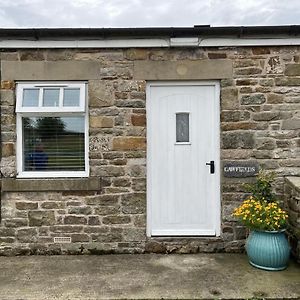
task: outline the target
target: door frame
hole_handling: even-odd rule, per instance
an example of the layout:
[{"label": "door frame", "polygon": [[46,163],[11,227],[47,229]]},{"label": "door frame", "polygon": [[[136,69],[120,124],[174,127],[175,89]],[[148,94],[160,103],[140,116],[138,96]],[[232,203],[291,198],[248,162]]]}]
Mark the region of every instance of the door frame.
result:
[{"label": "door frame", "polygon": [[[152,226],[151,222],[152,218],[152,185],[150,173],[151,168],[148,167],[152,165],[152,154],[150,151],[152,143],[152,134],[150,126],[147,126],[150,124],[151,106],[151,92],[150,94],[151,87],[168,86],[214,86],[215,93],[214,98],[214,112],[213,114],[214,122],[216,125],[214,129],[216,130],[215,139],[215,150],[213,154],[213,158],[211,158],[215,160],[216,169],[215,167],[214,184],[217,188],[214,194],[215,210],[215,223],[216,237],[220,236],[221,230],[221,195],[220,188],[221,190],[220,179],[220,172],[221,168],[220,163],[220,82],[215,80],[210,80],[208,81],[203,80],[199,81],[147,81],[146,90],[146,107],[147,129],[147,185],[146,192],[147,206],[146,210],[147,218],[146,233],[147,237],[151,237]],[[186,238],[186,236],[182,236],[182,238]]]}]

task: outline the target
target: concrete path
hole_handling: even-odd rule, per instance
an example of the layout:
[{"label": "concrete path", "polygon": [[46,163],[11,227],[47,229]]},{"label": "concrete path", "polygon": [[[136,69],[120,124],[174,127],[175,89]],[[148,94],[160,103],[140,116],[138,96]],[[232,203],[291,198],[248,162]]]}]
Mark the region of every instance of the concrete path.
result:
[{"label": "concrete path", "polygon": [[75,299],[195,299],[300,299],[300,266],[291,261],[287,270],[278,272],[269,272],[253,268],[248,264],[246,256],[241,254],[201,254],[179,255],[148,255],[114,255],[92,256],[46,256],[0,257],[0,300],[17,300]]}]

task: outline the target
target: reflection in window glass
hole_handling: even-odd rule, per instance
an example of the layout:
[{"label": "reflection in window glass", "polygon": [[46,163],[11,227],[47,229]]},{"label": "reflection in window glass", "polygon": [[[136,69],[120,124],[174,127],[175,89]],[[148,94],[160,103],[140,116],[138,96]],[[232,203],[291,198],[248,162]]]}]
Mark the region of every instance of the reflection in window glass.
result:
[{"label": "reflection in window glass", "polygon": [[38,107],[39,99],[39,89],[24,89],[23,92],[23,97],[22,106],[25,107]]},{"label": "reflection in window glass", "polygon": [[76,117],[23,117],[22,122],[24,143],[23,154],[23,161],[24,171],[84,171],[85,167],[84,142],[84,116],[78,116]]},{"label": "reflection in window glass", "polygon": [[189,113],[177,113],[176,116],[176,142],[189,142]]},{"label": "reflection in window glass", "polygon": [[63,106],[79,106],[80,101],[80,89],[78,88],[74,89],[64,89]]},{"label": "reflection in window glass", "polygon": [[43,106],[48,107],[59,106],[59,89],[46,89],[45,87],[43,97]]}]

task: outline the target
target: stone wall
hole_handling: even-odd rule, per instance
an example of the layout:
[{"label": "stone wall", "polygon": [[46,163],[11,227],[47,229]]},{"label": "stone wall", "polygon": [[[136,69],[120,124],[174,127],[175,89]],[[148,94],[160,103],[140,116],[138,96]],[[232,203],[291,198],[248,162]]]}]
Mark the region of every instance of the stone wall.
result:
[{"label": "stone wall", "polygon": [[[214,62],[216,74],[219,61],[232,63],[233,69],[226,78],[221,77],[221,162],[242,161],[257,161],[262,168],[277,171],[276,193],[282,198],[284,176],[300,176],[299,146],[300,108],[300,47],[255,47],[223,48],[194,49],[98,49],[60,50],[14,50],[1,52],[2,73],[1,90],[2,157],[1,162],[2,181],[16,177],[16,127],[15,104],[15,81],[21,78],[13,78],[14,70],[2,69],[15,62],[41,62],[54,63],[58,67],[63,62],[58,80],[88,79],[90,171],[90,178],[101,178],[100,187],[75,188],[55,190],[56,184],[42,191],[33,188],[25,191],[17,188],[19,180],[14,180],[9,189],[2,190],[1,209],[0,254],[45,253],[113,253],[171,252],[188,253],[193,252],[242,251],[246,232],[231,217],[232,210],[246,197],[242,184],[252,178],[221,178],[222,202],[222,235],[216,238],[152,239],[146,237],[146,81],[135,76],[135,62],[167,61],[175,63],[188,61],[195,62],[201,61]],[[75,68],[70,71],[67,63],[80,62],[83,66],[86,61],[90,66],[77,74]],[[53,237],[70,237],[72,242],[64,244],[54,243]],[[33,180],[28,180],[28,186],[36,187]],[[27,70],[22,76],[35,75]],[[89,72],[92,67],[92,74],[90,78],[83,71]],[[171,73],[163,75],[173,78]]]},{"label": "stone wall", "polygon": [[287,177],[285,181],[284,189],[285,195],[285,204],[289,214],[289,224],[288,231],[289,239],[292,249],[292,254],[300,264],[300,177]]}]

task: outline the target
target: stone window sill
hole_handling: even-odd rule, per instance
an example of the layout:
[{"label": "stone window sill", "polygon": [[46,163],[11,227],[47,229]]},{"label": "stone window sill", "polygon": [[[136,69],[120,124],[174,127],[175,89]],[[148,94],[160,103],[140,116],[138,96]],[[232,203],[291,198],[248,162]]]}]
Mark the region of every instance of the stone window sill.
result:
[{"label": "stone window sill", "polygon": [[52,179],[25,179],[5,178],[1,178],[1,190],[4,192],[29,192],[52,191],[96,191],[100,190],[101,186],[101,178],[78,178],[74,179],[70,178]]}]

